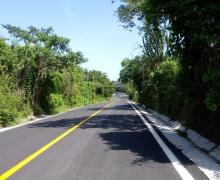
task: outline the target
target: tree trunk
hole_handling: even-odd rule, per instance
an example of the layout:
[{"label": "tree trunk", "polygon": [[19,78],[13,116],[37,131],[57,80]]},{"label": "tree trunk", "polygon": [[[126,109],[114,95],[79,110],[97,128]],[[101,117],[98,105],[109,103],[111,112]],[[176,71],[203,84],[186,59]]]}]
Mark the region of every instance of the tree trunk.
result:
[{"label": "tree trunk", "polygon": [[34,115],[38,114],[39,113],[38,100],[38,95],[39,85],[40,81],[41,73],[38,73],[37,77],[35,81],[34,88],[33,87],[32,101],[31,103]]}]

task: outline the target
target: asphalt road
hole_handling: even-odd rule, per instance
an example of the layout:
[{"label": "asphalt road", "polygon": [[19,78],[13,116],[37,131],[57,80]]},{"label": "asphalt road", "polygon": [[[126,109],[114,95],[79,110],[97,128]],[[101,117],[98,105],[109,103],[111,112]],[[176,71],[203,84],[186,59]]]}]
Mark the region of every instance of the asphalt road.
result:
[{"label": "asphalt road", "polygon": [[[124,97],[119,96],[114,99],[112,104],[92,117],[87,121],[76,129],[61,139],[55,144],[19,169],[15,169],[8,179],[21,180],[57,180],[55,179],[64,180],[151,180],[178,180],[182,179],[147,127]],[[0,133],[0,174],[13,171],[13,167],[61,135],[109,103],[109,102],[89,106],[71,111],[57,116],[48,118],[41,121],[30,124]],[[154,125],[155,130],[170,149],[174,153],[181,163],[194,179],[203,180],[207,180],[206,176],[188,159],[177,149],[167,141]],[[1,175],[0,179],[4,179]]]}]

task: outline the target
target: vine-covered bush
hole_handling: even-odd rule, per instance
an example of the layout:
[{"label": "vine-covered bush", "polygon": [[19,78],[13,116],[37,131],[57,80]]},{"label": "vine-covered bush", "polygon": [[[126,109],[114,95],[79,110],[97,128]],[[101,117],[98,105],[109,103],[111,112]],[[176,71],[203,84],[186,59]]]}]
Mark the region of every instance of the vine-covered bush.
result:
[{"label": "vine-covered bush", "polygon": [[[105,74],[99,71],[91,71],[85,70],[79,65],[87,61],[81,52],[74,52],[69,46],[69,39],[56,35],[52,28],[37,28],[32,26],[25,29],[19,27],[8,25],[3,25],[9,33],[11,42],[7,44],[5,40],[0,38],[0,126],[7,126],[16,123],[18,119],[27,117],[33,113],[34,115],[45,114],[51,114],[59,112],[78,105],[85,105],[110,98],[114,90],[113,84],[111,82]],[[19,43],[14,43],[19,41]]]},{"label": "vine-covered bush", "polygon": [[[133,58],[129,63],[125,61],[122,64],[122,70],[120,74],[120,79],[124,84],[132,80],[134,88],[139,92],[139,101],[144,103],[148,106],[185,122],[187,126],[208,137],[220,143],[220,123],[219,119],[220,115],[220,59],[220,33],[219,28],[220,16],[220,12],[219,0],[206,1],[184,0],[123,0],[116,13],[125,28],[132,28],[137,27],[143,38],[142,48],[144,53],[139,57]],[[178,59],[178,66],[177,70],[172,62],[167,62],[167,59]]]}]

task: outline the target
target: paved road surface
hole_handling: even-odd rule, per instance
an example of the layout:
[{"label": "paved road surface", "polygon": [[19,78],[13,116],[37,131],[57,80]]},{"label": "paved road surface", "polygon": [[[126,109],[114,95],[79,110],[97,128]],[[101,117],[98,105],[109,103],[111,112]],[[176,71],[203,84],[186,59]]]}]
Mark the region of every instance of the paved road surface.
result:
[{"label": "paved road surface", "polygon": [[[120,95],[119,98],[115,98],[112,104],[91,118],[75,130],[71,132],[51,147],[38,155],[35,159],[27,163],[20,169],[13,168],[14,166],[34,153],[78,123],[85,119],[109,103],[101,103],[96,105],[92,105],[27,125],[0,133],[0,174],[14,171],[8,179],[21,180],[54,180],[58,179],[63,180],[149,180],[180,180],[181,178],[179,174],[173,166],[146,126],[125,98]],[[159,134],[161,138],[177,157],[194,179],[203,180],[207,180],[206,176],[188,159],[177,149],[170,144],[154,127]],[[4,179],[2,175],[0,179]]]}]

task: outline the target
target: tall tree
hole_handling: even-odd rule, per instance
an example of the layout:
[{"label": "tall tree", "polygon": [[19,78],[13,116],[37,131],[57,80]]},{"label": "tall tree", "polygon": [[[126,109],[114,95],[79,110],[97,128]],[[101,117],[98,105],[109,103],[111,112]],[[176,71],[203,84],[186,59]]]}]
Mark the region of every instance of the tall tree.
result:
[{"label": "tall tree", "polygon": [[[220,82],[219,78],[220,60],[219,56],[220,52],[220,23],[220,2],[217,0],[155,0],[123,0],[121,5],[118,9],[118,15],[121,22],[124,23],[126,28],[135,26],[136,22],[140,20],[143,24],[142,30],[144,31],[144,46],[147,58],[147,60],[153,60],[158,63],[158,58],[151,58],[152,56],[161,57],[161,53],[165,58],[159,58],[159,60],[166,59],[167,56],[173,58],[179,59],[181,63],[178,85],[181,87],[182,95],[186,97],[182,102],[183,111],[189,114],[191,120],[190,124],[205,134],[211,135],[212,131],[216,133],[220,126],[218,119],[220,112],[220,106],[219,102],[220,98],[219,92]],[[207,122],[205,120],[209,120],[214,124],[207,127]],[[189,105],[191,109],[188,109]]]},{"label": "tall tree", "polygon": [[[43,78],[50,72],[72,65],[79,64],[86,61],[86,60],[81,53],[76,53],[72,52],[69,46],[69,39],[56,35],[51,27],[49,28],[43,28],[39,29],[35,27],[31,26],[26,30],[19,27],[8,25],[3,25],[14,38],[19,45],[20,50],[20,54],[23,58],[19,59],[23,59],[21,68],[21,72],[23,73],[27,80],[30,85],[29,93],[31,97],[30,98],[31,104],[35,114],[38,112],[39,104],[40,83],[41,83]],[[22,81],[25,78],[21,78]]]}]

